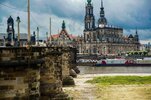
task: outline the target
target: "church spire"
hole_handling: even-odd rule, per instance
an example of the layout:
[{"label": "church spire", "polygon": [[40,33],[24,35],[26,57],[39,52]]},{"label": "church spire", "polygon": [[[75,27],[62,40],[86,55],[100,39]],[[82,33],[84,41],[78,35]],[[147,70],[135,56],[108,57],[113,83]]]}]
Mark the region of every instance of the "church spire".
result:
[{"label": "church spire", "polygon": [[64,30],[66,28],[64,19],[62,25],[62,30]]},{"label": "church spire", "polygon": [[101,0],[101,8],[105,8],[103,6],[103,1]]},{"label": "church spire", "polygon": [[101,8],[99,9],[101,9],[100,13],[100,17],[104,17],[105,15],[103,4],[103,1],[101,0]]},{"label": "church spire", "polygon": [[105,13],[103,4],[103,0],[101,0],[101,4],[100,13],[100,17],[98,21],[98,26],[101,27],[105,27],[103,26],[107,25],[107,19],[105,17]]},{"label": "church spire", "polygon": [[135,36],[135,41],[138,42],[139,42],[139,37],[137,28],[136,27],[136,32],[134,38]]},{"label": "church spire", "polygon": [[138,32],[136,27],[136,35],[138,35]]}]

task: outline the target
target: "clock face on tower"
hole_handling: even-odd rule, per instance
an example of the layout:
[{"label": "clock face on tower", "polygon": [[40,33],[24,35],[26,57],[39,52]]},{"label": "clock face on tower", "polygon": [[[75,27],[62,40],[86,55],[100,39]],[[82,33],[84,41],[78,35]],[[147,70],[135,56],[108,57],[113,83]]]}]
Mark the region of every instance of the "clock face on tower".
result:
[{"label": "clock face on tower", "polygon": [[12,27],[13,26],[9,25],[9,29],[12,29]]},{"label": "clock face on tower", "polygon": [[102,28],[105,26],[102,24],[100,24],[99,27]]}]

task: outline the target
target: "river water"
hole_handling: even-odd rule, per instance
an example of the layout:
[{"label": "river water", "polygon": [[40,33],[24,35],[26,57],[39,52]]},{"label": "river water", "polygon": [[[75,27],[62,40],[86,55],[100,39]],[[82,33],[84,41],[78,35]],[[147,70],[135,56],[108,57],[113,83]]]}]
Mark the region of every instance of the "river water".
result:
[{"label": "river water", "polygon": [[143,67],[122,67],[124,66],[120,67],[105,67],[107,66],[103,67],[97,67],[83,66],[78,66],[78,67],[80,70],[80,74],[151,74],[151,66]]}]

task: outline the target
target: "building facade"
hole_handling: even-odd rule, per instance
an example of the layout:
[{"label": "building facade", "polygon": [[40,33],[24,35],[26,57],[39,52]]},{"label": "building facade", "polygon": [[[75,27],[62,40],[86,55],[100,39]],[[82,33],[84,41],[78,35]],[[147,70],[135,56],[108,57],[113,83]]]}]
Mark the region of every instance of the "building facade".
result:
[{"label": "building facade", "polygon": [[93,6],[91,2],[91,0],[87,0],[86,11],[84,22],[85,28],[84,27],[83,37],[83,41],[80,41],[78,48],[79,48],[79,53],[82,54],[90,54],[107,55],[117,55],[123,53],[127,51],[135,51],[139,50],[140,43],[139,42],[139,37],[137,31],[137,29],[135,35],[130,34],[129,36],[124,36],[123,32],[123,28],[113,26],[109,25],[108,24],[107,20],[105,16],[105,13],[103,5],[103,1],[101,0],[100,17],[97,22],[97,25],[95,25],[95,17],[93,13]]},{"label": "building facade", "polygon": [[76,39],[75,41],[76,36],[73,36],[71,33],[70,35],[66,29],[66,26],[65,21],[63,21],[62,26],[62,30],[57,34],[55,34],[50,37],[49,36],[49,40],[51,40],[52,46],[56,46],[67,47],[75,47],[76,45]]}]

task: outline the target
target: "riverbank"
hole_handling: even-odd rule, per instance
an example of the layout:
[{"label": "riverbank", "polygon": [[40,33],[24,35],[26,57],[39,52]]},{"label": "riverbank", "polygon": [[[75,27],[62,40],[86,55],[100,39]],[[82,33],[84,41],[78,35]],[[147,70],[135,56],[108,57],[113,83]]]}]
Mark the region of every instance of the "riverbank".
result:
[{"label": "riverbank", "polygon": [[104,76],[130,76],[128,75],[135,76],[151,76],[151,74],[86,74],[82,75],[78,75],[78,76],[75,80],[74,78],[76,86],[70,87],[65,87],[63,88],[65,92],[69,94],[70,97],[73,97],[73,100],[150,100],[151,98],[151,87],[150,83],[149,85],[114,85],[107,87],[101,87],[90,83],[86,83],[86,81],[91,80],[95,77]]}]

